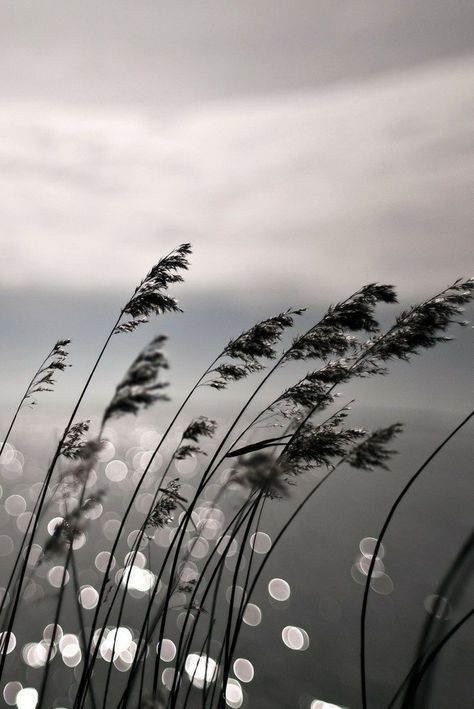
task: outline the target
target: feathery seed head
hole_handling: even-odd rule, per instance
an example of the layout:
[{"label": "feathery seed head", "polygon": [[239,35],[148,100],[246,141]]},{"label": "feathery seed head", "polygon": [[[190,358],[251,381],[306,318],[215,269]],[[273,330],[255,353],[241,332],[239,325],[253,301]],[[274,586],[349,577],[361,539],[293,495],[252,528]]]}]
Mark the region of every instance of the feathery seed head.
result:
[{"label": "feathery seed head", "polygon": [[70,340],[66,339],[57,341],[48,356],[42,367],[37,371],[35,376],[29,387],[22,403],[32,406],[36,405],[36,401],[34,395],[41,392],[52,392],[56,383],[54,377],[54,373],[63,371],[70,366],[66,361],[68,353],[65,347],[70,344]]},{"label": "feathery seed head", "polygon": [[179,493],[181,487],[177,478],[168,483],[163,493],[158,501],[149,515],[147,522],[147,526],[155,528],[160,528],[171,523],[173,519],[173,514],[178,505],[178,501],[186,502],[185,498],[181,497]]},{"label": "feathery seed head", "polygon": [[85,420],[87,421],[78,422],[72,425],[68,431],[62,445],[60,453],[66,458],[71,459],[87,457],[89,453],[86,445],[85,436],[89,429],[90,420]]},{"label": "feathery seed head", "polygon": [[220,391],[226,388],[228,383],[241,380],[248,376],[250,374],[259,371],[263,369],[263,365],[257,362],[246,362],[238,365],[227,363],[220,364],[211,371],[217,372],[218,376],[206,382],[206,385],[216,389]]},{"label": "feathery seed head", "polygon": [[378,324],[374,317],[375,308],[379,302],[391,303],[396,302],[396,296],[393,286],[378,284],[370,284],[363,287],[352,296],[344,301],[330,306],[322,321],[312,328],[306,333],[295,338],[287,354],[286,359],[304,360],[312,358],[325,359],[333,355],[343,356],[350,351],[357,349],[357,343],[353,335],[348,333],[364,330],[368,332],[377,332]]},{"label": "feathery seed head", "polygon": [[114,334],[117,334],[127,332],[132,332],[136,329],[142,324],[149,322],[148,317],[138,317],[138,318],[122,323],[114,329]]},{"label": "feathery seed head", "polygon": [[224,355],[234,359],[239,359],[256,365],[258,359],[263,358],[273,359],[277,355],[274,347],[281,338],[283,331],[288,327],[293,325],[295,315],[300,315],[305,311],[302,309],[290,309],[285,312],[262,321],[229,342],[224,351]]},{"label": "feathery seed head", "polygon": [[114,397],[104,413],[103,423],[112,417],[119,417],[128,413],[137,414],[141,408],[147,408],[158,400],[168,401],[168,397],[161,391],[167,387],[167,383],[156,382],[160,371],[169,367],[168,362],[163,352],[162,348],[167,338],[161,335],[155,338],[138,356],[132,364],[123,379],[117,387]]},{"label": "feathery seed head", "polygon": [[183,433],[183,439],[187,439],[198,443],[199,437],[213,437],[217,427],[217,422],[204,416],[199,416],[190,423]]},{"label": "feathery seed head", "polygon": [[346,453],[348,446],[366,435],[366,431],[359,428],[345,428],[340,425],[348,413],[344,411],[337,414],[324,424],[317,427],[310,422],[306,423],[291,440],[282,457],[292,475],[296,475],[313,468],[324,466],[329,467],[334,464],[334,459],[342,457]]},{"label": "feathery seed head", "polygon": [[397,302],[396,294],[393,286],[381,284],[369,284],[364,286],[356,293],[345,301],[329,307],[327,314],[324,319],[324,324],[347,329],[354,332],[364,330],[368,332],[375,332],[380,328],[374,317],[375,308],[379,302],[389,303],[393,303]]},{"label": "feathery seed head", "polygon": [[217,422],[204,416],[200,416],[192,421],[183,433],[182,439],[194,442],[190,444],[186,443],[179,447],[174,456],[176,460],[182,460],[193,455],[201,453],[205,455],[207,454],[197,445],[196,445],[201,437],[212,437],[217,429]]},{"label": "feathery seed head", "polygon": [[222,363],[211,371],[218,375],[204,384],[219,390],[224,390],[229,382],[241,380],[250,374],[261,370],[264,366],[260,360],[265,359],[274,359],[276,355],[275,345],[279,342],[285,329],[293,325],[295,316],[301,315],[306,309],[290,309],[273,317],[261,321],[229,342],[223,351],[221,356],[240,361],[236,363]]},{"label": "feathery seed head", "polygon": [[191,253],[191,244],[185,243],[160,260],[150,271],[136,289],[133,296],[124,308],[124,312],[132,316],[133,320],[117,328],[116,332],[132,331],[152,314],[159,314],[167,312],[181,312],[176,299],[166,293],[170,284],[183,282],[183,278],[179,271],[188,269],[189,265],[188,257]]},{"label": "feathery seed head", "polygon": [[465,320],[458,321],[457,316],[463,312],[462,306],[470,302],[474,295],[474,279],[458,280],[445,290],[441,294],[403,312],[397,317],[395,325],[388,333],[375,338],[368,343],[371,351],[371,358],[374,362],[395,359],[401,359],[407,361],[420,350],[430,348],[440,342],[444,342],[450,340],[444,334],[451,324],[465,325]]},{"label": "feathery seed head", "polygon": [[254,490],[258,490],[271,499],[280,499],[288,496],[289,492],[288,490],[289,480],[288,471],[284,462],[280,460],[275,461],[268,453],[262,452],[257,452],[250,456],[239,458],[236,470],[228,482],[236,483]]},{"label": "feathery seed head", "polygon": [[358,469],[371,470],[377,467],[385,469],[389,469],[385,462],[398,452],[386,447],[391,440],[403,431],[403,426],[399,423],[395,423],[388,427],[376,430],[368,435],[362,442],[355,446],[348,456],[347,461],[351,466]]}]

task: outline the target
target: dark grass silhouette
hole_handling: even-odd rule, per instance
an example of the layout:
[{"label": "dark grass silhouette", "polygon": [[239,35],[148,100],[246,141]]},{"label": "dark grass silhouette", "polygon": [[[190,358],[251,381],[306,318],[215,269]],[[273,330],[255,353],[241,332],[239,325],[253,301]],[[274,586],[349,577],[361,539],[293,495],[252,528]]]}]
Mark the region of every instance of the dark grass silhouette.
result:
[{"label": "dark grass silhouette", "polygon": [[[239,706],[239,684],[230,675],[246,610],[263,570],[292,522],[331,476],[339,474],[344,464],[362,472],[387,467],[395,451],[392,441],[403,433],[398,422],[371,432],[351,423],[351,406],[334,407],[338,388],[348,382],[387,374],[390,361],[405,360],[451,338],[447,333],[453,323],[463,326],[462,307],[473,298],[474,280],[458,280],[438,294],[398,314],[389,330],[381,331],[376,310],[398,302],[392,285],[368,284],[330,308],[320,320],[285,346],[283,340],[305,310],[291,308],[256,324],[228,342],[192,386],[149,457],[128,500],[111,544],[91,623],[84,622],[75,546],[92,531],[91,513],[108,494],[102,480],[91,486],[92,473],[105,442],[104,429],[111,420],[134,415],[168,398],[169,387],[161,377],[168,368],[165,335],[158,335],[140,352],[118,384],[100,422],[98,435],[88,438],[91,421],[76,421],[80,405],[113,336],[132,333],[156,314],[181,312],[177,301],[168,291],[182,281],[189,264],[190,244],[183,244],[159,261],[137,287],[113,325],[78,398],[53,455],[11,570],[1,572],[5,591],[1,606],[0,676],[4,685],[8,680],[6,662],[15,628],[21,623],[22,598],[27,585],[45,561],[54,559],[63,568],[51,612],[49,637],[42,642],[40,690],[23,689],[24,706],[48,707],[51,703],[50,669],[58,656],[59,628],[66,601],[74,604],[79,626],[80,661],[76,668],[77,686],[71,707],[111,707],[112,687],[119,709],[188,707],[193,686],[201,691],[199,704],[203,707]],[[212,418],[203,415],[189,421],[158,476],[153,466],[195,391],[204,386],[223,392],[236,381],[255,377],[254,388],[223,432]],[[290,496],[302,476],[319,467],[321,476],[281,526],[263,560],[258,561],[252,546],[249,561],[244,566],[242,553],[251,536],[259,531],[263,510]],[[150,537],[168,528],[175,517],[178,522],[160,561],[153,560],[148,546],[149,586],[141,593],[146,602],[134,637],[124,655],[118,629],[127,627],[129,591],[134,589],[133,576]],[[422,471],[470,417],[471,413],[436,449],[405,486],[385,520],[369,564],[361,610],[361,686],[363,707],[367,707],[367,684],[371,676],[365,660],[365,625],[371,581],[382,540],[396,509]],[[467,615],[438,644],[428,643],[429,630],[425,629],[411,670],[390,705],[405,696],[403,707],[415,696],[419,682],[454,632],[469,620]],[[32,396],[54,385],[53,373],[65,368],[68,340],[56,344],[30,381],[4,437],[2,452],[23,405],[33,402]],[[130,516],[141,489],[151,479],[152,492],[123,569],[113,576],[114,554],[129,531]],[[174,671],[168,672],[164,689],[160,682],[164,642],[177,598],[183,607],[175,645]],[[286,384],[282,392],[247,423],[246,414],[275,372],[285,372]],[[200,475],[192,496],[182,494],[183,481],[169,472],[174,462],[198,459]],[[53,500],[62,504],[63,516],[47,541],[39,539],[39,528]],[[229,551],[234,554],[230,597],[226,601],[222,585]],[[292,365],[299,362],[311,367],[305,376],[294,379]],[[205,550],[198,563],[188,564],[198,544]],[[226,480],[217,476],[229,459],[233,467]],[[43,543],[37,563],[31,563],[34,546]],[[213,489],[213,498],[203,507],[204,492]],[[105,670],[97,663],[100,655],[109,661]],[[66,464],[66,471],[58,472],[58,460]],[[201,652],[190,653],[197,644]]]}]

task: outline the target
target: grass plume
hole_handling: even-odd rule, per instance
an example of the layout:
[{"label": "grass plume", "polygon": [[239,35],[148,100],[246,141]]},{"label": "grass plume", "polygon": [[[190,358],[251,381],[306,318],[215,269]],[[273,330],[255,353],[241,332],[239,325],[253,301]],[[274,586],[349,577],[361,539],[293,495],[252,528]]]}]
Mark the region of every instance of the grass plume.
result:
[{"label": "grass plume", "polygon": [[[345,475],[350,467],[362,477],[367,471],[388,470],[396,452],[393,442],[404,430],[400,422],[369,430],[356,424],[357,412],[346,404],[335,411],[336,387],[388,374],[391,361],[406,361],[449,339],[451,325],[464,326],[463,309],[473,297],[474,281],[460,279],[436,295],[399,313],[386,331],[380,329],[378,309],[398,303],[394,286],[372,282],[331,307],[306,330],[288,338],[305,310],[291,308],[257,322],[230,340],[197,378],[166,425],[162,425],[163,409],[158,412],[161,433],[143,463],[133,447],[127,449],[134,473],[103,562],[88,558],[88,541],[96,532],[95,511],[107,503],[108,490],[97,477],[105,447],[105,430],[117,419],[128,421],[169,398],[170,387],[161,377],[169,368],[164,335],[157,336],[139,352],[116,387],[93,436],[93,421],[76,419],[83,398],[114,334],[132,334],[154,316],[182,311],[172,291],[189,267],[190,244],[183,244],[158,261],[136,288],[119,314],[76,401],[49,464],[8,581],[2,609],[3,631],[0,642],[0,673],[4,682],[11,666],[7,661],[14,631],[20,623],[26,582],[38,581],[49,563],[61,562],[59,583],[49,608],[50,634],[44,641],[37,706],[42,708],[51,705],[54,664],[62,651],[60,622],[74,602],[80,638],[71,703],[74,709],[103,707],[134,708],[222,707],[229,703],[227,692],[247,606],[279,544],[307,504],[317,504],[317,494],[330,478]],[[191,419],[172,437],[191,397],[204,386],[221,392],[247,378],[249,391],[225,425],[204,414]],[[365,653],[365,626],[371,581],[382,541],[398,507],[422,471],[474,414],[468,415],[412,476],[387,514],[369,563],[360,618],[362,702],[367,707],[367,671]],[[33,377],[17,408],[34,402],[36,394],[53,389],[56,373],[65,369],[68,340],[57,342]],[[431,648],[423,640],[406,685],[413,694],[419,677],[435,664]],[[65,508],[33,565],[31,560],[47,510],[56,503]],[[102,579],[91,595],[90,616],[85,623],[82,574],[99,563]],[[270,513],[278,526],[271,547],[261,559],[255,545]],[[160,671],[167,658],[165,641],[174,636],[173,673]],[[270,402],[264,389],[275,373],[283,383]],[[197,473],[193,486],[186,479],[186,467],[195,464]],[[191,651],[198,646],[197,663],[190,665]],[[450,637],[448,633],[436,646],[438,653]],[[149,544],[152,539],[165,540],[163,547]],[[175,610],[180,612],[179,627],[175,623]],[[307,486],[301,496],[297,490],[299,484]],[[127,553],[121,565],[124,543]]]}]

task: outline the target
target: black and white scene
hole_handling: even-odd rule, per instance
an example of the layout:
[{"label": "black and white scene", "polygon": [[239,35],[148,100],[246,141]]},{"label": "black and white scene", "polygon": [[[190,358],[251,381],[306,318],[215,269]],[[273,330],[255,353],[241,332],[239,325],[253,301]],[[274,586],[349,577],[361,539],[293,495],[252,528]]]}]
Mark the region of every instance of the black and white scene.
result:
[{"label": "black and white scene", "polygon": [[472,709],[474,693],[473,359],[474,4],[468,0],[173,0],[0,0],[0,709]]}]

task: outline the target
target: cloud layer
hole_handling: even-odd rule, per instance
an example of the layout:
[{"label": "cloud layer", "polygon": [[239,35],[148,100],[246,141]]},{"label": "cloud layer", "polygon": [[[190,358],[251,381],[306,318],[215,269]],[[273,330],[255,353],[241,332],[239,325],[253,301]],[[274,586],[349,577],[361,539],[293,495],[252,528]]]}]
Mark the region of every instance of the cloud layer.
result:
[{"label": "cloud layer", "polygon": [[469,247],[471,202],[468,187],[472,171],[469,149],[472,138],[474,59],[468,58],[347,86],[205,104],[166,118],[149,109],[82,109],[53,104],[9,103],[0,108],[0,226],[3,246],[2,287],[115,291],[135,282],[162,253],[180,241],[191,240],[197,248],[190,286],[245,296],[291,290],[314,297],[315,289],[327,291],[373,279],[394,281],[408,292],[424,292],[463,272]]}]

